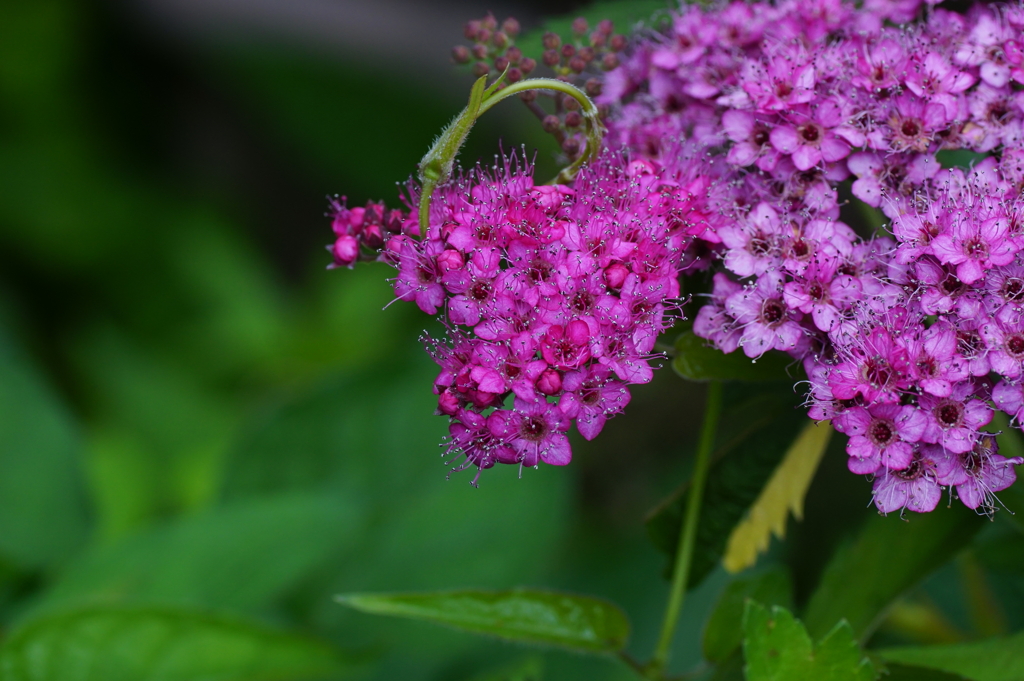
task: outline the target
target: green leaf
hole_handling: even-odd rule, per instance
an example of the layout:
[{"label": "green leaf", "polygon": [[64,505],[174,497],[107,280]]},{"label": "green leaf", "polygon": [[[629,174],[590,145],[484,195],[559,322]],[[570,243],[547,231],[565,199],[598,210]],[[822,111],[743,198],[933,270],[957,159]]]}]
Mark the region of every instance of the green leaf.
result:
[{"label": "green leaf", "polygon": [[[701,582],[721,561],[728,538],[756,498],[792,443],[795,436],[808,421],[790,384],[774,388],[750,398],[748,387],[737,384],[732,395],[727,394],[727,402],[732,404],[722,417],[720,431],[726,439],[716,450],[705,490],[690,578],[691,587]],[[674,560],[688,491],[688,484],[665,500],[648,515],[647,530],[654,545]],[[671,574],[671,561],[666,574]]]},{"label": "green leaf", "polygon": [[815,648],[805,628],[788,610],[777,606],[770,609],[753,601],[747,601],[743,624],[747,681],[872,681],[876,678],[873,666],[859,648],[847,623],[843,620],[833,628]]},{"label": "green leaf", "polygon": [[336,649],[317,640],[268,628],[246,621],[210,616],[201,612],[155,609],[111,609],[91,608],[37,620],[16,631],[0,649],[0,678],[9,681],[294,681],[301,679],[337,678],[353,666]]},{"label": "green leaf", "polygon": [[288,591],[335,551],[339,542],[351,541],[357,518],[349,503],[326,496],[289,496],[235,504],[163,524],[112,545],[96,548],[71,565],[47,593],[40,607],[45,610],[95,602],[135,602],[245,609],[264,607]]},{"label": "green leaf", "polygon": [[854,542],[837,552],[827,568],[817,589],[811,598],[804,616],[808,631],[819,636],[843,616],[848,620],[854,632],[863,642],[878,624],[887,606],[906,590],[948,561],[970,542],[983,523],[983,518],[959,504],[950,508],[940,508],[928,514],[912,514],[905,521],[896,516],[874,516],[869,519]]},{"label": "green leaf", "polygon": [[544,666],[542,657],[532,656],[515,663],[506,665],[498,669],[488,671],[473,677],[471,681],[542,681]]},{"label": "green leaf", "polygon": [[14,348],[14,344],[0,326],[0,554],[23,568],[37,568],[51,565],[64,559],[84,542],[89,527],[84,491],[79,434],[70,414],[29,360]]},{"label": "green leaf", "polygon": [[780,539],[784,537],[789,511],[798,520],[802,520],[804,499],[833,431],[830,424],[810,421],[803,428],[748,511],[746,516],[733,530],[728,539],[723,564],[728,571],[736,573],[755,564],[758,554],[767,550],[772,533]]},{"label": "green leaf", "polygon": [[976,681],[1019,681],[1024,678],[1024,631],[1011,636],[991,638],[976,642],[941,645],[885,648],[874,652],[885,661],[898,663],[962,675]]},{"label": "green leaf", "polygon": [[703,650],[705,658],[712,662],[719,663],[726,661],[733,653],[737,652],[742,642],[742,625],[746,602],[749,599],[771,606],[776,605],[788,608],[792,608],[792,582],[785,568],[778,567],[764,573],[743,579],[737,579],[730,583],[719,598],[715,608],[705,626],[703,638]]},{"label": "green leaf", "polygon": [[953,675],[926,668],[892,664],[887,664],[883,681],[964,681],[964,677],[957,675]]},{"label": "green leaf", "polygon": [[613,653],[624,649],[629,635],[629,622],[623,611],[610,602],[595,598],[541,590],[517,589],[508,591],[471,590],[429,593],[389,594],[353,594],[337,596],[339,602],[362,612],[425,620],[470,632],[528,644],[554,646],[590,653]]},{"label": "green leaf", "polygon": [[755,360],[749,358],[739,351],[727,354],[707,345],[705,340],[697,336],[691,331],[685,331],[675,341],[675,355],[672,361],[673,369],[683,378],[693,381],[724,380],[757,381],[790,380],[794,371],[799,372],[799,368],[789,356],[779,352],[770,352]]}]

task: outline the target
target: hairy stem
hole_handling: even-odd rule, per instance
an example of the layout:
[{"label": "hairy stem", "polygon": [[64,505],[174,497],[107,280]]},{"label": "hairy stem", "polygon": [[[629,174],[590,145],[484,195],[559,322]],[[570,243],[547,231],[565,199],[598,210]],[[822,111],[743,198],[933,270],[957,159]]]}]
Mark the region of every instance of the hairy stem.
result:
[{"label": "hairy stem", "polygon": [[702,499],[722,405],[722,384],[716,380],[709,383],[704,418],[681,533],[676,555],[670,594],[659,638],[652,658],[646,669],[649,679],[662,679],[669,660],[674,633],[686,592],[695,544]]}]

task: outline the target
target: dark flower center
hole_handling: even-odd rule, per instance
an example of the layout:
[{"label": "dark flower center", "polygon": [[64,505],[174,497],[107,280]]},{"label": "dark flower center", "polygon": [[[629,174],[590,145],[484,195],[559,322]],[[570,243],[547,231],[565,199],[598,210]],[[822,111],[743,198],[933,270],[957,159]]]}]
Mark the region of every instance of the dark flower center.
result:
[{"label": "dark flower center", "polygon": [[506,363],[504,366],[504,373],[508,378],[513,379],[517,378],[521,373],[521,369],[518,365],[510,363]]},{"label": "dark flower center", "polygon": [[901,133],[907,137],[916,137],[920,134],[921,130],[920,126],[916,120],[910,119],[904,121],[901,126]]},{"label": "dark flower center", "polygon": [[962,423],[964,408],[960,402],[951,401],[944,401],[934,408],[933,412],[942,427],[947,428],[959,427]]},{"label": "dark flower center", "polygon": [[1017,333],[1007,337],[1005,341],[1005,346],[1008,353],[1016,359],[1020,359],[1024,354],[1024,335]]},{"label": "dark flower center", "polygon": [[868,436],[875,445],[880,448],[884,448],[893,442],[896,436],[896,432],[891,421],[885,420],[875,420],[870,425],[868,431]]},{"label": "dark flower center", "polygon": [[784,319],[786,312],[784,305],[777,300],[773,299],[767,299],[763,302],[761,314],[762,319],[766,324],[771,325],[779,323]]},{"label": "dark flower center", "polygon": [[922,477],[926,471],[925,467],[921,463],[919,459],[915,459],[906,469],[899,471],[891,471],[892,474],[905,481],[912,481]]},{"label": "dark flower center", "polygon": [[947,296],[954,297],[961,293],[964,288],[964,285],[954,274],[950,273],[940,282],[940,288]]},{"label": "dark flower center", "polygon": [[776,82],[776,93],[778,97],[783,98],[788,97],[792,93],[793,89],[791,85],[787,82],[783,81]]},{"label": "dark flower center", "polygon": [[547,427],[542,419],[535,417],[529,417],[524,419],[521,428],[521,434],[525,439],[533,441],[540,441],[547,435]]},{"label": "dark flower center", "polygon": [[964,250],[969,257],[976,258],[987,256],[988,248],[986,243],[980,239],[976,238],[969,241],[964,244]]},{"label": "dark flower center", "polygon": [[470,288],[469,297],[476,302],[482,302],[488,299],[492,290],[492,287],[490,283],[486,281],[478,281]]},{"label": "dark flower center", "polygon": [[600,401],[600,391],[597,385],[590,381],[584,383],[580,392],[580,398],[583,403],[588,406],[594,406]]},{"label": "dark flower center", "polygon": [[768,143],[770,138],[769,132],[765,126],[757,125],[754,129],[752,135],[752,142],[758,146],[762,146]]},{"label": "dark flower center", "polygon": [[416,274],[419,282],[423,284],[432,283],[435,278],[434,274],[427,266],[421,266],[416,269]]},{"label": "dark flower center", "polygon": [[790,250],[794,258],[799,259],[806,258],[810,253],[810,246],[803,238],[797,238],[792,242]]},{"label": "dark flower center", "polygon": [[531,265],[528,271],[528,276],[533,283],[537,283],[546,282],[550,277],[553,268],[551,264],[542,260],[534,260]]},{"label": "dark flower center", "polygon": [[864,364],[863,375],[869,384],[875,387],[886,386],[889,382],[893,372],[891,367],[888,361],[880,357],[875,357],[866,360]]},{"label": "dark flower center", "polygon": [[748,243],[748,249],[752,254],[760,256],[767,254],[770,250],[770,245],[768,241],[762,238],[754,237]]},{"label": "dark flower center", "polygon": [[571,302],[571,307],[577,312],[583,313],[589,311],[593,302],[593,296],[589,293],[585,291],[581,291],[576,293]]},{"label": "dark flower center", "polygon": [[809,285],[807,290],[810,297],[815,300],[822,300],[825,295],[825,290],[820,282],[815,282]]},{"label": "dark flower center", "polygon": [[820,132],[817,126],[811,123],[807,123],[798,128],[798,132],[803,140],[809,143],[813,143],[818,141],[820,137]]},{"label": "dark flower center", "polygon": [[959,331],[957,341],[958,349],[963,356],[967,358],[971,358],[975,357],[982,346],[982,340],[979,334],[973,331]]},{"label": "dark flower center", "polygon": [[1017,300],[1024,296],[1024,280],[1014,277],[1005,279],[1002,289],[1002,297],[1007,300]]}]

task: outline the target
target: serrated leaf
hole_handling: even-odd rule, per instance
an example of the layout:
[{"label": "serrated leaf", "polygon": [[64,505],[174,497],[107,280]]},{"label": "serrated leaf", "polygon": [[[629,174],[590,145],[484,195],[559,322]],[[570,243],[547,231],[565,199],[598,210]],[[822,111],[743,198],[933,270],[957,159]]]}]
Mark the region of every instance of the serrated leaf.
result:
[{"label": "serrated leaf", "polygon": [[727,354],[707,345],[705,340],[697,336],[691,331],[684,331],[675,342],[675,354],[672,360],[672,368],[683,378],[693,381],[724,380],[756,381],[791,380],[792,372],[801,370],[789,356],[779,352],[768,352],[756,360],[746,357],[741,351]]},{"label": "serrated leaf", "polygon": [[776,606],[770,609],[752,600],[747,602],[743,623],[747,681],[874,681],[875,669],[859,648],[847,623],[843,620],[833,628],[815,648],[805,628],[787,609]]},{"label": "serrated leaf", "polygon": [[[727,386],[727,408],[720,421],[721,442],[716,450],[705,490],[692,566],[689,587],[700,583],[721,561],[729,535],[757,497],[807,419],[790,385],[784,385],[750,398],[748,386]],[[674,560],[689,486],[682,488],[649,513],[646,523],[649,536],[656,547]],[[671,574],[671,562],[665,574]]]},{"label": "serrated leaf", "polygon": [[914,514],[905,521],[894,515],[870,517],[853,543],[838,551],[825,570],[821,582],[811,598],[804,616],[808,631],[819,636],[841,618],[847,619],[856,635],[863,641],[874,630],[885,610],[898,596],[949,560],[968,544],[983,524],[983,518],[957,503],[951,508],[940,508],[928,514]]},{"label": "serrated leaf", "polygon": [[776,605],[788,608],[792,608],[792,584],[788,572],[783,568],[778,568],[744,579],[737,579],[730,583],[723,592],[705,626],[703,638],[703,647],[704,657],[711,662],[720,663],[726,661],[734,652],[738,652],[743,639],[742,624],[747,600],[750,599],[768,606]]},{"label": "serrated leaf", "polygon": [[338,602],[363,612],[424,620],[471,632],[529,644],[562,647],[582,652],[599,653],[613,653],[623,649],[629,637],[629,622],[622,610],[610,602],[595,598],[541,590],[518,589],[506,591],[470,590],[428,593],[384,594],[352,594],[337,596]]},{"label": "serrated leaf", "polygon": [[784,455],[783,459],[748,511],[746,517],[733,530],[728,539],[722,565],[733,574],[755,564],[758,554],[767,550],[772,533],[781,540],[785,535],[785,526],[790,511],[797,520],[802,520],[804,499],[833,431],[829,423],[816,423],[812,421],[807,424]]},{"label": "serrated leaf", "polygon": [[992,638],[976,642],[926,646],[885,648],[875,651],[877,655],[886,661],[962,675],[976,681],[1021,681],[1024,677],[1024,631],[1011,636]]},{"label": "serrated leaf", "polygon": [[13,342],[0,326],[0,554],[23,569],[45,567],[64,559],[85,541],[89,525],[84,492],[79,434],[70,414],[29,360],[16,349]]},{"label": "serrated leaf", "polygon": [[350,505],[336,498],[288,496],[235,504],[163,524],[115,544],[94,549],[72,564],[48,591],[39,607],[44,610],[98,602],[137,603],[172,605],[184,604],[223,608],[247,609],[265,607],[297,584],[335,550],[339,542],[351,541],[358,518]]},{"label": "serrated leaf", "polygon": [[253,681],[297,681],[301,679],[337,678],[353,665],[338,651],[326,643],[241,620],[216,617],[194,611],[154,609],[113,609],[91,608],[37,620],[13,633],[0,648],[0,677],[7,681]]}]

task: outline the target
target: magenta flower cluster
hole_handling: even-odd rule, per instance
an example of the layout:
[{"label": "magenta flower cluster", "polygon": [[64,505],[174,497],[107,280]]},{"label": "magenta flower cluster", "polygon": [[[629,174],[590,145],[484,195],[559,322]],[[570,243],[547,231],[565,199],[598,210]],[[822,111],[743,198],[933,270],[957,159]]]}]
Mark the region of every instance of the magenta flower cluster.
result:
[{"label": "magenta flower cluster", "polygon": [[[692,4],[676,15],[669,34],[645,37],[605,83],[604,102],[615,107],[609,120],[612,146],[656,160],[671,152],[664,139],[681,139],[724,156],[724,170],[713,182],[729,189],[731,204],[711,241],[725,271],[715,274],[712,295],[695,320],[694,331],[727,353],[740,349],[751,358],[780,349],[803,362],[809,381],[810,416],[848,435],[849,470],[874,477],[874,500],[881,512],[934,510],[947,486],[970,508],[992,509],[995,493],[1013,483],[1016,460],[997,455],[994,437],[984,431],[999,408],[1019,423],[1024,417],[1024,106],[1022,58],[1024,7],[980,5],[961,15],[913,2],[865,2],[861,8],[838,0],[798,0],[773,4],[733,2],[708,11]],[[847,179],[854,198],[892,221],[878,236],[859,235],[840,219],[839,185]],[[969,169],[942,169],[937,153],[962,149],[985,157]],[[923,20],[896,28],[882,21],[908,22],[922,10]]]},{"label": "magenta flower cluster", "polygon": [[573,186],[534,185],[531,166],[513,161],[488,173],[478,168],[434,192],[430,221],[423,234],[413,211],[397,234],[388,234],[381,258],[395,267],[394,289],[399,299],[414,302],[427,314],[438,315],[448,334],[444,340],[427,339],[431,353],[441,370],[435,382],[439,413],[451,417],[449,451],[453,458],[466,457],[457,468],[487,469],[498,463],[535,466],[540,462],[556,465],[568,464],[572,454],[566,433],[574,421],[582,437],[591,439],[630,402],[629,385],[651,381],[654,341],[678,318],[679,276],[686,245],[697,235],[714,228],[708,220],[708,180],[700,174],[701,165],[682,158],[664,167],[651,161],[625,162],[622,156],[611,154],[578,176]]}]

